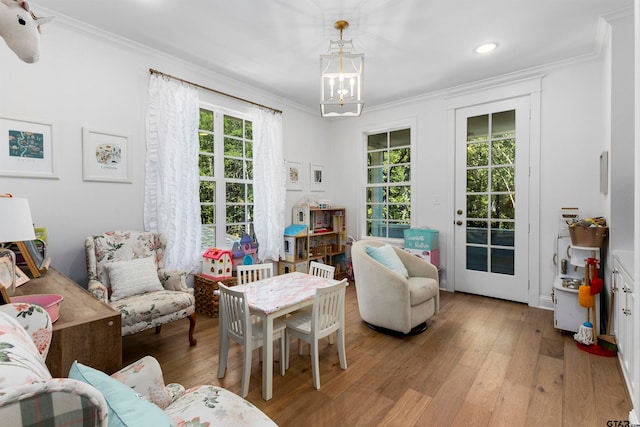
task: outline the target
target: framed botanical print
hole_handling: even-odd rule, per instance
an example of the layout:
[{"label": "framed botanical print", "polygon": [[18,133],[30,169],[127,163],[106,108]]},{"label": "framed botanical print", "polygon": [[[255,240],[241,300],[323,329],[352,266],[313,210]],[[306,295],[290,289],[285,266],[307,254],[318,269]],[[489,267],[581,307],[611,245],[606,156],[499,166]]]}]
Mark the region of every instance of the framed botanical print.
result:
[{"label": "framed botanical print", "polygon": [[324,166],[311,164],[310,170],[310,174],[311,182],[310,180],[311,187],[311,191],[325,191],[324,184],[324,178],[325,180],[324,171]]},{"label": "framed botanical print", "polygon": [[298,191],[302,191],[302,164],[298,162],[288,161],[286,167],[286,175],[287,173],[286,186],[287,190]]}]

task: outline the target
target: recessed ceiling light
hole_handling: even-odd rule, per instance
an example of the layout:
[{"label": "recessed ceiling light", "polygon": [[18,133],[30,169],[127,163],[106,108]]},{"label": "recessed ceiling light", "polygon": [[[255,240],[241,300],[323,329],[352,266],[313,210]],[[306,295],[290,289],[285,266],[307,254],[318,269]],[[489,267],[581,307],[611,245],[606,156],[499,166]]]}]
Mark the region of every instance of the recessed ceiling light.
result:
[{"label": "recessed ceiling light", "polygon": [[490,52],[497,48],[497,44],[492,42],[490,43],[485,43],[479,46],[474,49],[475,52],[481,54],[485,54]]}]

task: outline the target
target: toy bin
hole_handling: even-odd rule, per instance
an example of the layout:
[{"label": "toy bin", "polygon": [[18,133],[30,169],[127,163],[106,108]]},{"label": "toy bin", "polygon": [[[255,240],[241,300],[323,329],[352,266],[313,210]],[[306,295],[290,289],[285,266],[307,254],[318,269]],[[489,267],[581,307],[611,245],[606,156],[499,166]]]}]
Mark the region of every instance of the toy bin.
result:
[{"label": "toy bin", "polygon": [[426,228],[412,228],[404,230],[404,245],[406,249],[426,251],[430,251],[439,249],[439,231],[437,230]]}]

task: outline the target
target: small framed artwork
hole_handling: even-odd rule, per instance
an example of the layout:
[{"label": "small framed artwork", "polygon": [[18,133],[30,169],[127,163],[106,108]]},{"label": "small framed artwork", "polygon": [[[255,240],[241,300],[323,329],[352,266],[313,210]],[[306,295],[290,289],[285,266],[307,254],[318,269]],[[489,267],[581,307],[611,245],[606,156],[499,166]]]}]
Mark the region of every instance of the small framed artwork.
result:
[{"label": "small framed artwork", "polygon": [[0,286],[0,305],[9,304],[10,302],[10,298],[8,295],[7,288],[3,287],[5,286]]},{"label": "small framed artwork", "polygon": [[13,280],[13,263],[12,258],[8,257],[0,257],[0,288],[7,289],[11,287]]},{"label": "small framed artwork", "polygon": [[120,183],[131,183],[131,168],[132,164],[129,143],[129,137],[125,135],[91,129],[85,127],[83,130],[83,181],[100,181]]},{"label": "small framed artwork", "polygon": [[325,180],[324,171],[324,166],[311,164],[310,169],[311,187],[311,191],[324,191],[324,178]]},{"label": "small framed artwork", "polygon": [[50,123],[32,121],[18,118],[0,117],[0,176],[38,178],[57,179],[56,170],[56,163],[54,153],[54,126]]},{"label": "small framed artwork", "polygon": [[16,287],[17,287],[22,285],[28,282],[31,279],[17,266],[15,267]]},{"label": "small framed artwork", "polygon": [[288,161],[286,167],[287,178],[286,181],[286,186],[287,190],[296,191],[302,191],[302,164],[298,162]]}]

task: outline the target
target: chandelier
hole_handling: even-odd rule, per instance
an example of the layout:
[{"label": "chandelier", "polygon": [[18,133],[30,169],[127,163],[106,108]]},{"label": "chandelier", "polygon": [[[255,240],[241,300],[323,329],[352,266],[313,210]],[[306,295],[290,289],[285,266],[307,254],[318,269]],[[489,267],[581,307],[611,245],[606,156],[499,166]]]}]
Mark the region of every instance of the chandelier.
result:
[{"label": "chandelier", "polygon": [[340,31],[340,40],[330,41],[328,54],[320,54],[321,70],[321,116],[326,117],[353,116],[360,116],[364,103],[362,96],[362,89],[364,58],[364,54],[354,52],[352,40],[343,40],[343,30],[349,27],[348,21],[338,20],[333,27]]}]

